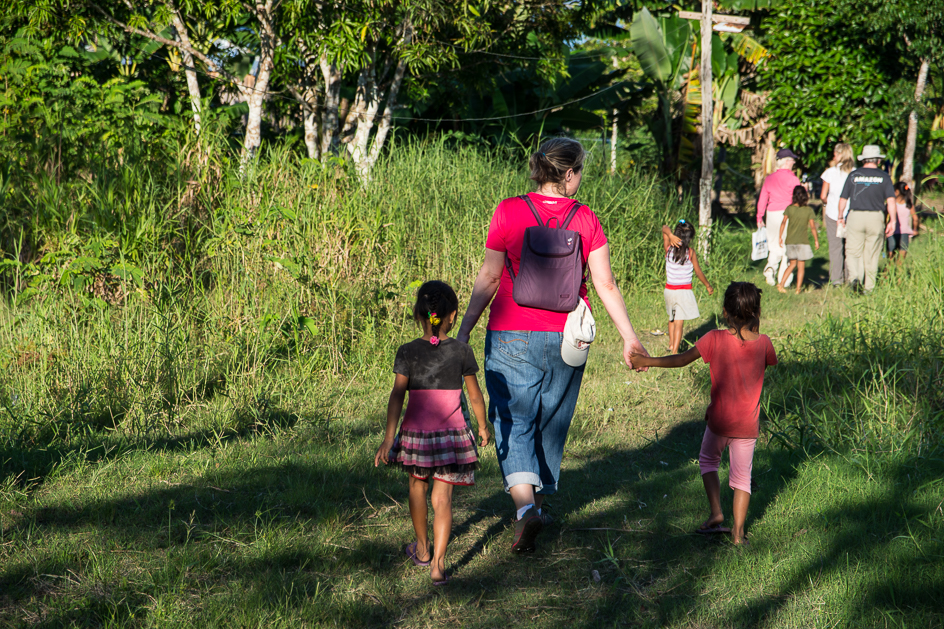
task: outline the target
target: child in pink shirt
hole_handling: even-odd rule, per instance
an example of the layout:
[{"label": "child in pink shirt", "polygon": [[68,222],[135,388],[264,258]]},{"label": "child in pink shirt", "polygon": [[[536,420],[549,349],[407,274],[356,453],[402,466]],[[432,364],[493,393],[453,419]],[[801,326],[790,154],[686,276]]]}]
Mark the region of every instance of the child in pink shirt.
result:
[{"label": "child in pink shirt", "polygon": [[[633,365],[640,367],[682,367],[700,358],[710,365],[711,387],[711,400],[706,412],[707,425],[700,452],[699,462],[711,516],[697,528],[698,533],[730,533],[734,544],[746,544],[744,526],[751,493],[752,458],[759,429],[760,396],[766,367],[778,363],[770,338],[759,333],[761,291],[750,282],[731,282],[725,293],[722,311],[729,329],[710,331],[696,342],[694,347],[681,354],[658,358],[632,355]],[[729,485],[734,491],[733,510],[734,526],[730,529],[722,526],[725,519],[721,508],[718,470],[722,452],[727,447],[729,451],[730,466]]]},{"label": "child in pink shirt", "polygon": [[910,240],[915,233],[914,228],[917,224],[917,215],[915,211],[913,194],[908,184],[902,180],[895,184],[897,218],[895,231],[893,235],[887,237],[887,245],[890,259],[894,259],[900,264],[906,256]]}]

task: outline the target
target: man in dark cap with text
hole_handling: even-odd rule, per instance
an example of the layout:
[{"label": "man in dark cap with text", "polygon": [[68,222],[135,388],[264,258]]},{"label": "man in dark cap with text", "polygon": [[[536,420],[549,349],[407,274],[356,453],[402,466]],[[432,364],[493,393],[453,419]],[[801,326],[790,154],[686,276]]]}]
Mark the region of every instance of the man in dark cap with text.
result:
[{"label": "man in dark cap with text", "polygon": [[[879,259],[886,237],[894,233],[897,216],[894,187],[890,176],[879,167],[885,157],[878,145],[866,145],[858,159],[864,165],[849,174],[840,197],[839,206],[839,224],[845,225],[846,233],[845,249],[849,281],[854,289],[869,293],[875,287]],[[886,225],[886,213],[890,220]]]}]

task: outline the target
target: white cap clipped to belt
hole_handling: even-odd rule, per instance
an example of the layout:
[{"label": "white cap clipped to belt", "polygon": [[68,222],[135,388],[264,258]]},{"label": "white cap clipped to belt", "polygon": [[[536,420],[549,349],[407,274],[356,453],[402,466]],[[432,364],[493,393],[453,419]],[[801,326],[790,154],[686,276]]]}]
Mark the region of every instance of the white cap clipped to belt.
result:
[{"label": "white cap clipped to belt", "polygon": [[578,367],[585,364],[588,356],[590,345],[595,337],[595,320],[584,299],[580,298],[575,309],[568,314],[563,333],[563,342],[561,346],[561,355],[564,362],[573,367]]}]

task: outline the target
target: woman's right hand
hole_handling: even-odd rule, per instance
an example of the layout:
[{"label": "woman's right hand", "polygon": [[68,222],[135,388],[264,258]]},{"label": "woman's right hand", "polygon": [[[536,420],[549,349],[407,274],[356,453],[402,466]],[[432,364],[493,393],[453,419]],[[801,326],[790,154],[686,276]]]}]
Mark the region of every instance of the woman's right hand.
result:
[{"label": "woman's right hand", "polygon": [[643,372],[648,370],[648,366],[638,366],[633,364],[632,357],[633,354],[649,357],[650,355],[648,352],[637,338],[632,338],[628,339],[624,339],[623,357],[625,362],[629,367],[634,369],[638,372]]}]

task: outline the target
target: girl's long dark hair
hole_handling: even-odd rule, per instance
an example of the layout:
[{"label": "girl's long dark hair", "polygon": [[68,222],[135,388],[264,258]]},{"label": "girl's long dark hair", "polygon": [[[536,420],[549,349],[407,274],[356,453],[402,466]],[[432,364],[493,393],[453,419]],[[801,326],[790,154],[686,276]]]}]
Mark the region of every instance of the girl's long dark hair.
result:
[{"label": "girl's long dark hair", "polygon": [[[416,301],[413,310],[413,319],[422,327],[422,321],[429,321],[432,329],[432,336],[437,337],[444,322],[449,314],[458,310],[458,298],[452,287],[441,281],[435,280],[426,282],[418,288]],[[433,323],[434,314],[437,322]]]},{"label": "girl's long dark hair", "polygon": [[792,195],[792,202],[794,205],[801,206],[807,205],[809,199],[809,195],[805,187],[800,185],[794,187]]},{"label": "girl's long dark hair", "polygon": [[902,197],[905,202],[906,207],[909,209],[913,209],[913,193],[909,185],[905,181],[900,181],[894,185],[897,194]]},{"label": "girl's long dark hair", "polygon": [[676,225],[672,233],[682,241],[680,245],[674,249],[673,258],[675,262],[680,264],[685,263],[688,259],[691,246],[691,242],[695,235],[695,230],[693,225],[686,221],[679,221]]},{"label": "girl's long dark hair", "polygon": [[761,313],[761,296],[762,292],[755,284],[748,282],[732,282],[727,288],[724,296],[723,305],[726,315],[726,322],[729,327],[735,329],[739,338],[744,340],[740,330],[745,327],[754,333],[758,332]]}]

